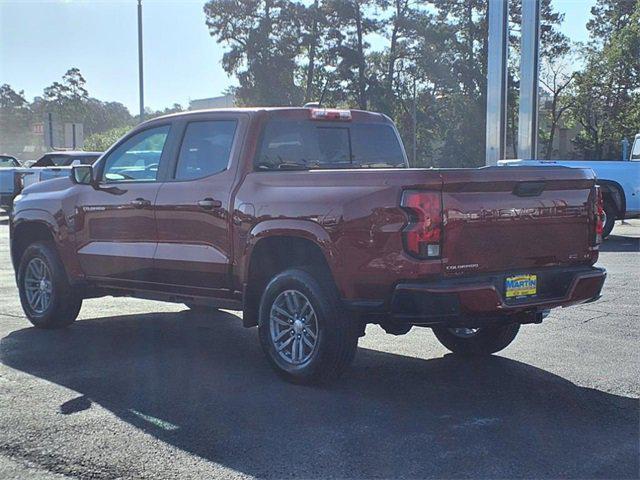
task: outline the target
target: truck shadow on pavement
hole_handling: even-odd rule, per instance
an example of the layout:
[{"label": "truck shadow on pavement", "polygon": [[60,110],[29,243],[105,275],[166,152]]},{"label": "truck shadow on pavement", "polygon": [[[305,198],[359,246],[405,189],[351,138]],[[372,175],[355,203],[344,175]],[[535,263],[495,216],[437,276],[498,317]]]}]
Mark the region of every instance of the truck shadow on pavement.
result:
[{"label": "truck shadow on pavement", "polygon": [[246,474],[275,478],[288,477],[321,478],[333,477],[440,478],[445,477],[614,478],[638,476],[638,400],[577,386],[557,375],[498,355],[484,360],[464,360],[452,355],[426,360],[360,348],[352,369],[337,383],[328,387],[302,387],[284,383],[270,370],[259,348],[255,329],[243,329],[236,316],[220,311],[207,316],[186,311],[178,313],[152,313],[80,321],[65,331],[43,331],[29,327],[12,333],[0,341],[0,361],[11,367],[78,392],[78,397],[60,406],[60,414],[79,415],[96,402],[125,421],[178,448]]},{"label": "truck shadow on pavement", "polygon": [[600,246],[599,250],[602,252],[640,252],[640,238],[615,235],[610,235]]}]

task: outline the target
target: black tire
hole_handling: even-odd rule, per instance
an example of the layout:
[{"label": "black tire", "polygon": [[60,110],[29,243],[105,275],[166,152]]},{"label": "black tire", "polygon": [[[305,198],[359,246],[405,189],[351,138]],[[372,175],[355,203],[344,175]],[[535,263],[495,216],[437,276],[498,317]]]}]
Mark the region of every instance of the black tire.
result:
[{"label": "black tire", "polygon": [[609,199],[605,199],[603,207],[605,212],[606,218],[603,228],[603,233],[602,235],[603,239],[609,236],[614,227],[616,218],[618,213],[615,205],[613,201]]},{"label": "black tire", "polygon": [[[353,360],[356,352],[358,340],[358,331],[356,322],[345,313],[333,282],[311,273],[313,269],[301,267],[287,270],[274,276],[268,284],[262,296],[259,311],[259,336],[261,345],[269,362],[279,375],[288,381],[299,384],[317,384],[326,383],[336,379],[343,373]],[[295,365],[281,357],[272,338],[270,319],[273,303],[286,291],[295,291],[301,293],[308,301],[315,312],[317,337],[314,348],[310,349],[309,358],[300,364]],[[296,336],[291,326],[291,335]]]},{"label": "black tire", "polygon": [[[74,322],[78,315],[82,305],[82,298],[74,292],[69,282],[63,265],[53,245],[49,242],[38,242],[29,246],[25,251],[20,260],[17,280],[22,308],[30,322],[36,327],[46,329],[54,329],[66,327]],[[27,296],[25,281],[26,271],[31,261],[37,258],[41,260],[49,270],[51,278],[51,289],[50,300],[47,307],[40,312],[36,311],[37,307],[32,307]]]},{"label": "black tire", "polygon": [[433,331],[437,339],[448,349],[453,353],[468,356],[476,356],[489,355],[497,352],[507,347],[515,338],[520,328],[520,324],[506,324],[508,325],[485,327],[481,328],[473,335],[464,337],[453,333],[451,329],[444,327],[434,327]]}]

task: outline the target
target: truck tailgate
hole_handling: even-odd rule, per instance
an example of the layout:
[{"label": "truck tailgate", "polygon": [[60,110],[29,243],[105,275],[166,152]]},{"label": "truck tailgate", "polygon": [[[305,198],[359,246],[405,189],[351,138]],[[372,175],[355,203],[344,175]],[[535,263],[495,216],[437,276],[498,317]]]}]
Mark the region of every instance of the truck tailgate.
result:
[{"label": "truck tailgate", "polygon": [[591,204],[595,179],[590,170],[557,167],[513,168],[488,167],[479,169],[442,170],[443,187],[444,235],[442,258],[445,275],[450,276],[496,271],[522,271],[543,267],[591,263],[593,256],[593,212]]}]

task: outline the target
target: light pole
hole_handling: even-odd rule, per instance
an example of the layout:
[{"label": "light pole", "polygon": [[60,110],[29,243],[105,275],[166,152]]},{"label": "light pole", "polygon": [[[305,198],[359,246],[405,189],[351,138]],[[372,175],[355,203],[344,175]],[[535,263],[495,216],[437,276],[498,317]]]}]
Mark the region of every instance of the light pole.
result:
[{"label": "light pole", "polygon": [[137,12],[138,16],[138,50],[139,84],[139,99],[140,119],[141,123],[144,119],[144,89],[143,66],[143,51],[142,28],[142,0],[138,0]]},{"label": "light pole", "polygon": [[539,53],[540,39],[540,0],[526,0],[522,2],[521,53],[519,118],[518,125],[518,158],[526,160],[537,158],[538,118]]},{"label": "light pole", "polygon": [[488,0],[488,54],[487,81],[486,140],[486,165],[497,165],[497,161],[505,158],[506,142],[507,83],[508,37],[508,0]]}]

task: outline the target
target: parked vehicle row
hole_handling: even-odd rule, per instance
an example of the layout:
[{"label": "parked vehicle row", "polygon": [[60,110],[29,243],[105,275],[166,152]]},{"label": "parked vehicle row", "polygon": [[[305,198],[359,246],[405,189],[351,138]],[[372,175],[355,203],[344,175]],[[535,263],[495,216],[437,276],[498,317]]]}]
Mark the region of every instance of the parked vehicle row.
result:
[{"label": "parked vehicle row", "polygon": [[102,152],[69,151],[48,152],[29,166],[23,166],[15,157],[7,156],[0,156],[0,208],[10,212],[13,204],[13,200],[23,188],[29,185],[50,179],[69,176],[71,166],[77,164],[93,164],[100,156]]},{"label": "parked vehicle row", "polygon": [[75,321],[84,299],[108,295],[129,296],[184,303],[193,308],[228,308],[242,311],[246,327],[258,326],[260,342],[271,365],[287,380],[302,383],[322,382],[339,376],[354,358],[358,341],[368,323],[379,323],[389,334],[405,334],[414,326],[431,327],[441,343],[458,355],[489,355],[510,345],[522,324],[541,322],[550,309],[594,301],[599,297],[606,273],[595,266],[602,229],[602,202],[592,171],[554,166],[510,168],[448,169],[410,168],[396,128],[386,116],[370,112],[308,108],[256,108],[191,112],[157,118],[139,125],[110,149],[92,166],[74,166],[71,177],[30,185],[17,199],[10,224],[11,254],[23,308],[31,323],[40,328],[62,328]]}]

